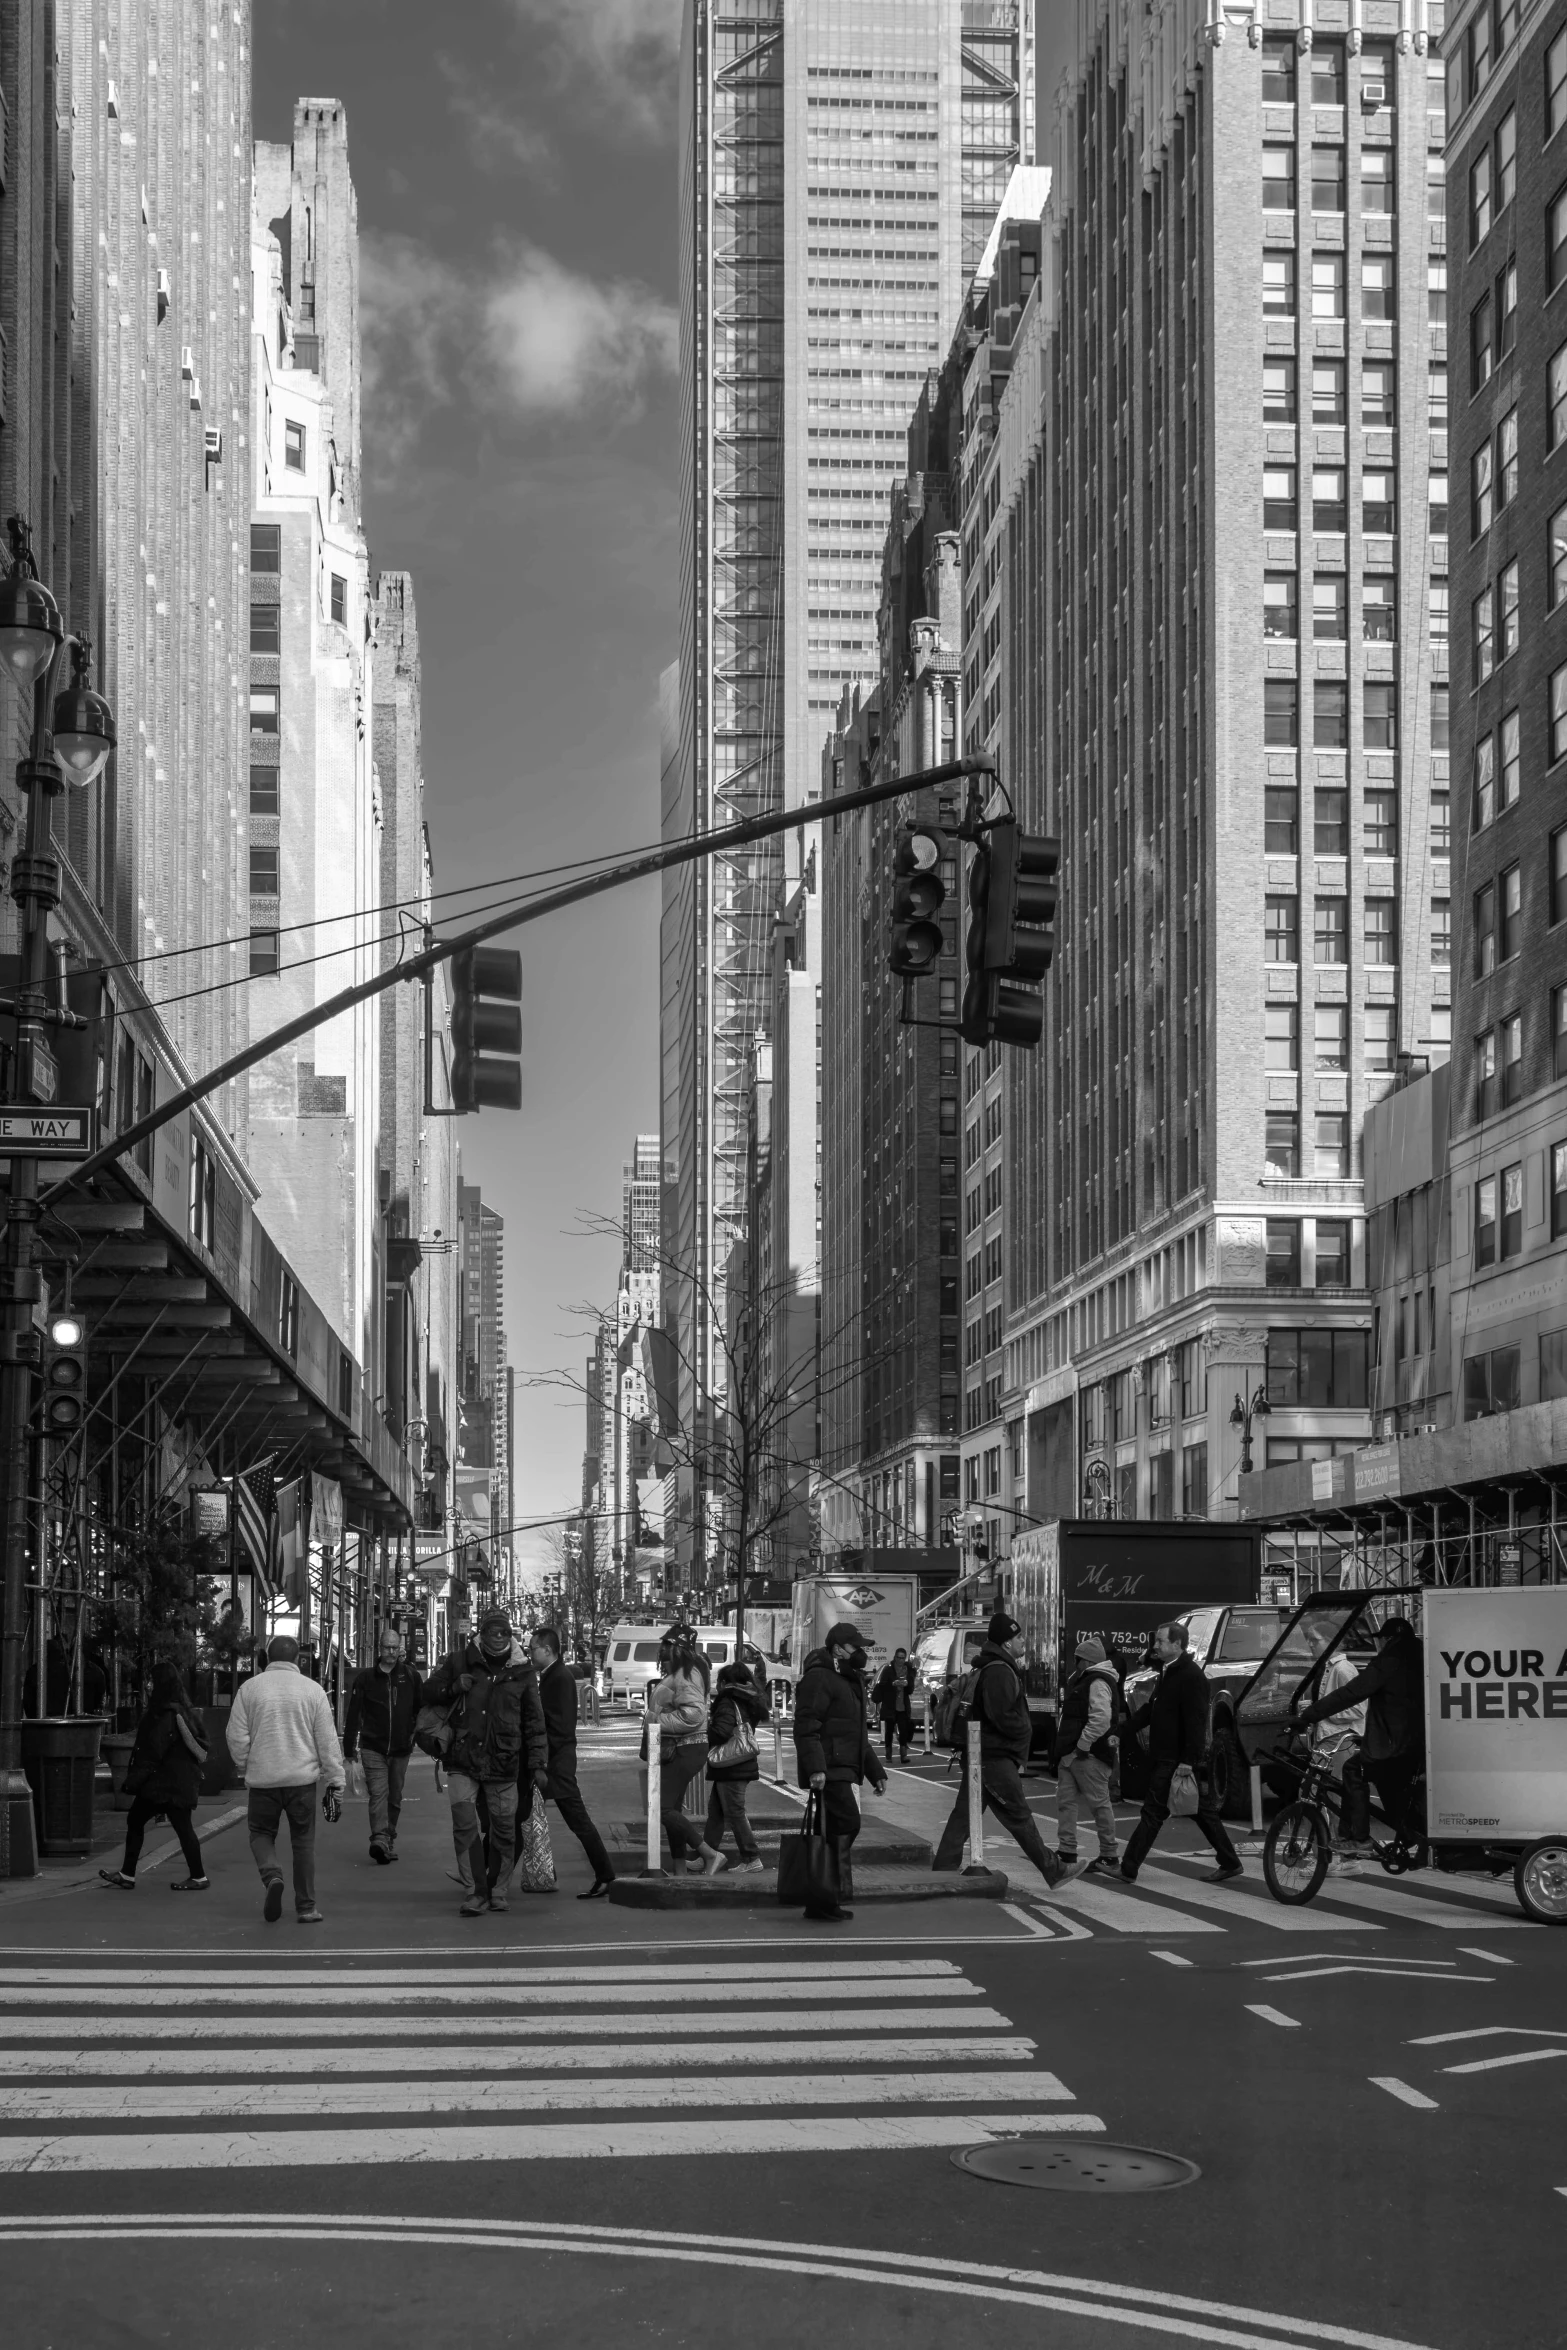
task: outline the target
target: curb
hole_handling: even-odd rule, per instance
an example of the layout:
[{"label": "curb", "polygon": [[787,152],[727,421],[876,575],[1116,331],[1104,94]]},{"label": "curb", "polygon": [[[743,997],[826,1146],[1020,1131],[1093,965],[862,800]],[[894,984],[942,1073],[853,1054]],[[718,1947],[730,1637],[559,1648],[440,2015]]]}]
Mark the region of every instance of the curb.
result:
[{"label": "curb", "polygon": [[[86,1863],[77,1865],[70,1874],[52,1875],[41,1869],[36,1878],[0,1881],[0,1907],[32,1902],[99,1885],[99,1867],[122,1845],[119,1839],[88,1856]],[[204,1821],[198,1815],[195,1822],[198,1839],[201,1843],[246,1819],[248,1805],[244,1802]],[[177,1838],[171,1837],[165,1843],[144,1851],[137,1875],[147,1874],[181,1852]]]},{"label": "curb", "polygon": [[[776,1877],[694,1878],[641,1876],[616,1877],[606,1898],[614,1905],[638,1909],[730,1909],[779,1906]],[[1004,1874],[994,1871],[910,1875],[858,1866],[845,1900],[852,1906],[952,1899],[1005,1900],[1009,1886]]]}]

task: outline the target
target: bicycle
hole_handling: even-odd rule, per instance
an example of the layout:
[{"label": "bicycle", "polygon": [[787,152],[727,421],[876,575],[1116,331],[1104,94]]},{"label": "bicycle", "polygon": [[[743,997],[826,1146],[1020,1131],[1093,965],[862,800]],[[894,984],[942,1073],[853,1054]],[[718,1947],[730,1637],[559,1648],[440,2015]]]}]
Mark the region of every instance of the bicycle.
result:
[{"label": "bicycle", "polygon": [[[1263,1875],[1273,1897],[1285,1906],[1302,1906],[1316,1896],[1326,1878],[1333,1855],[1332,1817],[1336,1815],[1342,1827],[1345,1798],[1344,1782],[1323,1757],[1313,1754],[1305,1738],[1295,1735],[1285,1753],[1292,1764],[1300,1754],[1300,1784],[1295,1797],[1276,1814],[1267,1831],[1263,1851]],[[1396,1876],[1426,1865],[1429,1850],[1424,1830],[1400,1824],[1386,1842],[1372,1838],[1373,1854],[1385,1871]]]}]

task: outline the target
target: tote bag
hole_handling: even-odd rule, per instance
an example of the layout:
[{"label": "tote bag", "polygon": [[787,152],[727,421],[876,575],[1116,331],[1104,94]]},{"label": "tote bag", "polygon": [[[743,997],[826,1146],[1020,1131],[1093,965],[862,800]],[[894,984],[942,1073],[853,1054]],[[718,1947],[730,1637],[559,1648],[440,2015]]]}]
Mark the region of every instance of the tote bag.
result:
[{"label": "tote bag", "polygon": [[807,1802],[800,1834],[785,1834],[780,1840],[778,1896],[781,1905],[802,1908],[809,1914],[822,1914],[834,1911],[841,1905],[841,1869],[838,1845],[826,1835],[823,1802],[818,1792],[812,1791]]},{"label": "tote bag", "polygon": [[1170,1816],[1174,1818],[1194,1817],[1198,1813],[1200,1797],[1195,1771],[1188,1765],[1179,1765],[1175,1771],[1170,1788],[1168,1802]]}]

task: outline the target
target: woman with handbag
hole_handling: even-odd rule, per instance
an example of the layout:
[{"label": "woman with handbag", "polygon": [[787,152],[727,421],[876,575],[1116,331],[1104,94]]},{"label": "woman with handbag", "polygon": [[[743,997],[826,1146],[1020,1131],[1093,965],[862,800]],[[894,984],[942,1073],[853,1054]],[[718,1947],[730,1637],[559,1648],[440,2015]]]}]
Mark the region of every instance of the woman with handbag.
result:
[{"label": "woman with handbag", "polygon": [[669,1658],[665,1677],[649,1689],[647,1735],[660,1737],[660,1814],[675,1865],[688,1855],[700,1859],[705,1875],[714,1876],[726,1866],[723,1857],[683,1813],[682,1802],[687,1788],[707,1765],[709,1665],[694,1642],[670,1646],[659,1659]]},{"label": "woman with handbag", "polygon": [[194,1832],[192,1814],[199,1797],[208,1748],[176,1664],[164,1661],[153,1668],[149,1694],[126,1773],[125,1789],[134,1798],[127,1820],[124,1853],[120,1869],[99,1871],[102,1882],[117,1889],[134,1890],[146,1828],[157,1815],[165,1814],[178,1839],[189,1874],[171,1885],[172,1892],[190,1892],[209,1889],[200,1844]]},{"label": "woman with handbag", "polygon": [[756,1731],[768,1711],[748,1666],[738,1661],[724,1665],[719,1672],[710,1719],[707,1767],[710,1792],[705,1829],[708,1846],[720,1851],[726,1826],[733,1834],[740,1857],[739,1873],[764,1873],[764,1864],[746,1813],[747,1788],[760,1777]]}]

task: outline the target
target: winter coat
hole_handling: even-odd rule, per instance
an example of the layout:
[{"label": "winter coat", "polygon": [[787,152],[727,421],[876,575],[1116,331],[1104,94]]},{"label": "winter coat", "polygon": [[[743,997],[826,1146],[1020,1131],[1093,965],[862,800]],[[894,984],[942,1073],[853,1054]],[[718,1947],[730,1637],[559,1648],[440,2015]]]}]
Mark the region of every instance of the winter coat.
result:
[{"label": "winter coat", "polygon": [[1410,1633],[1389,1641],[1362,1671],[1294,1717],[1299,1727],[1350,1710],[1364,1699],[1368,1709],[1361,1757],[1369,1764],[1424,1754],[1423,1650],[1420,1641]]},{"label": "winter coat", "polygon": [[448,1767],[483,1781],[506,1781],[548,1770],[548,1743],[537,1679],[532,1666],[514,1640],[507,1656],[492,1666],[476,1640],[470,1640],[462,1653],[448,1656],[426,1682],[423,1693],[424,1705],[450,1705],[461,1696],[462,1703],[454,1718],[452,1742],[445,1758]]},{"label": "winter coat", "polygon": [[[194,1809],[199,1800],[207,1750],[199,1725],[187,1711],[173,1704],[144,1712],[127,1769],[126,1785],[132,1796],[157,1809]],[[181,1732],[182,1722],[202,1746],[200,1756],[192,1752]]]},{"label": "winter coat", "polygon": [[1137,1727],[1148,1726],[1148,1759],[1152,1765],[1166,1762],[1196,1767],[1206,1754],[1209,1741],[1209,1694],[1205,1675],[1185,1651],[1163,1667],[1153,1690],[1132,1719]]},{"label": "winter coat", "polygon": [[234,1768],[249,1788],[314,1786],[322,1777],[337,1788],[345,1784],[345,1767],[331,1706],[325,1690],[291,1662],[275,1662],[240,1684],[226,1727],[226,1739]]},{"label": "winter coat", "polygon": [[793,1729],[799,1785],[807,1786],[812,1776],[823,1773],[830,1784],[860,1784],[868,1777],[879,1787],[884,1783],[884,1774],[867,1735],[865,1682],[859,1674],[837,1672],[823,1647],[808,1654],[796,1692]]},{"label": "winter coat", "polygon": [[1028,1759],[1032,1738],[1032,1721],[1021,1670],[1002,1648],[986,1642],[974,1663],[978,1675],[969,1707],[969,1717],[981,1722],[981,1760],[1009,1760],[1021,1767]]},{"label": "winter coat", "polygon": [[661,1745],[661,1759],[668,1762],[681,1747],[708,1744],[708,1690],[700,1672],[677,1667],[648,1691],[648,1723],[658,1722]]},{"label": "winter coat", "polygon": [[[768,1708],[751,1681],[726,1683],[714,1693],[707,1739],[710,1752],[724,1746],[735,1733],[740,1718],[748,1721],[754,1733],[767,1715]],[[711,1781],[733,1783],[758,1780],[760,1773],[759,1756],[753,1755],[740,1761],[721,1765],[708,1761],[708,1776]]]},{"label": "winter coat", "polygon": [[552,1762],[564,1749],[575,1748],[578,1718],[578,1684],[576,1678],[562,1660],[558,1658],[539,1676],[538,1689],[544,1716],[549,1754]]},{"label": "winter coat", "polygon": [[415,1719],[423,1701],[421,1677],[407,1662],[400,1660],[388,1676],[376,1664],[357,1672],[351,1687],[343,1739],[344,1756],[352,1760],[361,1746],[385,1757],[411,1754]]},{"label": "winter coat", "polygon": [[900,1692],[894,1688],[894,1668],[891,1662],[884,1667],[875,1685],[874,1695],[879,1717],[884,1724],[910,1716],[917,1669],[911,1659],[906,1659],[904,1667],[904,1687]]},{"label": "winter coat", "polygon": [[1076,1670],[1065,1685],[1052,1754],[1056,1763],[1082,1750],[1103,1761],[1111,1761],[1115,1749],[1112,1733],[1119,1682],[1114,1666],[1105,1660]]}]

